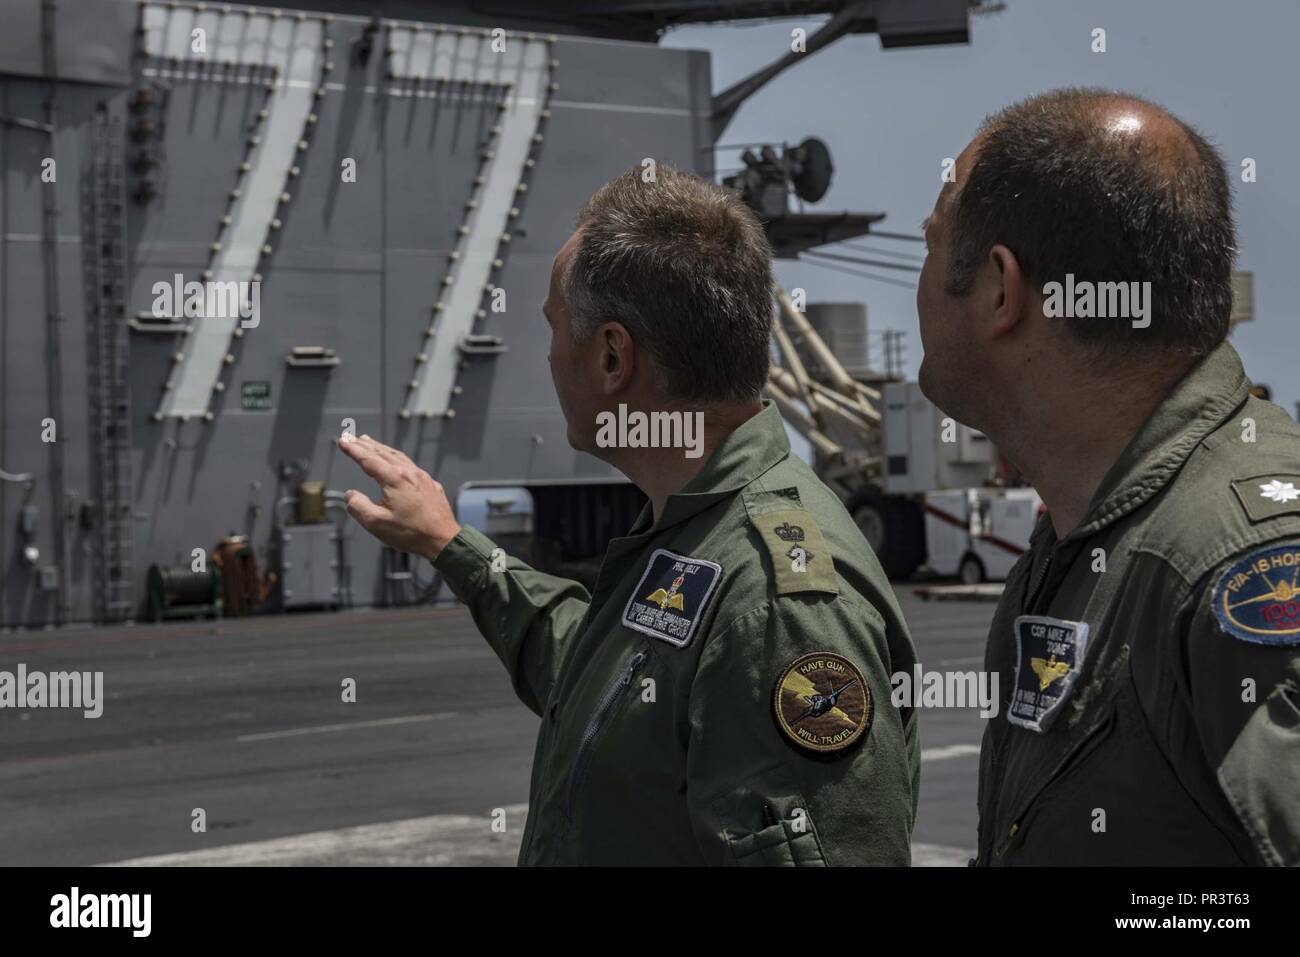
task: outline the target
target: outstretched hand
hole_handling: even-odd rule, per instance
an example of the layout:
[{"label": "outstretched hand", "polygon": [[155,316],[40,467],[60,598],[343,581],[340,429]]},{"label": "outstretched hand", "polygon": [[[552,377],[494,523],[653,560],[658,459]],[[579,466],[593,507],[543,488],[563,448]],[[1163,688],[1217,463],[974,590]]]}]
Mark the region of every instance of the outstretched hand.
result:
[{"label": "outstretched hand", "polygon": [[357,463],[363,471],[378,483],[382,495],[377,503],[361,492],[350,488],[345,494],[348,513],[366,530],[387,545],[397,550],[434,559],[460,530],[442,485],[414,463],[402,452],[382,444],[365,435],[358,438],[346,432],[338,441],[339,448]]}]

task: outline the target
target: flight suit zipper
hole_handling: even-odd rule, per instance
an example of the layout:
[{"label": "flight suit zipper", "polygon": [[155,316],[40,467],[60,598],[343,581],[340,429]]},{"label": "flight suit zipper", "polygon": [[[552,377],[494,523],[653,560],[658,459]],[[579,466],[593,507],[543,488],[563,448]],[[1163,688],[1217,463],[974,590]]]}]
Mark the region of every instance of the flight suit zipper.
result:
[{"label": "flight suit zipper", "polygon": [[1039,592],[1045,583],[1052,561],[1053,554],[1057,546],[1053,546],[1053,550],[1048,552],[1042,565],[1036,582],[1027,593],[1028,598],[1022,610],[1022,614],[1030,614]]},{"label": "flight suit zipper", "polygon": [[1020,821],[1016,821],[1012,823],[1007,836],[995,850],[993,856],[1001,858],[1010,847],[1013,840],[1020,831]]},{"label": "flight suit zipper", "polygon": [[1001,858],[1023,838],[1029,816],[1040,796],[1049,786],[1057,782],[1079,765],[1098,747],[1115,720],[1113,707],[1073,748],[1066,753],[1053,771],[1023,804],[1013,820],[1006,836],[994,851],[994,858]]},{"label": "flight suit zipper", "polygon": [[630,658],[622,674],[607,687],[591,716],[580,738],[566,790],[564,813],[567,820],[573,822],[573,805],[577,790],[585,773],[594,743],[609,714],[622,698],[638,669],[648,657],[647,645],[643,645]]},{"label": "flight suit zipper", "polygon": [[[561,667],[561,675],[567,672],[568,661],[587,639],[587,630],[596,613],[598,607],[597,603],[609,589],[601,586],[608,559],[608,553],[598,573],[588,606],[576,630],[578,638]],[[562,678],[552,691],[551,699],[545,710],[540,734],[538,753],[548,753],[550,749],[546,745],[546,739],[553,736],[558,704],[556,699],[557,690],[565,684]],[[531,849],[536,832],[536,826],[526,826],[525,837],[518,862],[521,867],[529,863]],[[530,808],[530,824],[535,809]],[[543,775],[543,779],[550,777],[549,773]],[[546,788],[543,782],[542,792]]]}]

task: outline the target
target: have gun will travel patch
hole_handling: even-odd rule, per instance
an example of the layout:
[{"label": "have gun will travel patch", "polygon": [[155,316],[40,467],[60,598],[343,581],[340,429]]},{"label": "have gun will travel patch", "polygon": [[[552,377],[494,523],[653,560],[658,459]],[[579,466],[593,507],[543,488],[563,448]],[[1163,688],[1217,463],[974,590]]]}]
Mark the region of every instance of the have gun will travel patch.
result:
[{"label": "have gun will travel patch", "polygon": [[1061,707],[1068,698],[1080,671],[1086,650],[1089,626],[1086,622],[1075,622],[1041,616],[1020,616],[1015,621],[1017,652],[1015,683],[1007,719],[1014,725],[1041,733],[1049,730]]},{"label": "have gun will travel patch", "polygon": [[681,648],[690,642],[722,572],[721,565],[710,561],[678,555],[665,549],[656,549],[652,554],[642,577],[630,598],[623,614],[623,625]]},{"label": "have gun will travel patch", "polygon": [[783,670],[775,685],[773,701],[774,716],[779,729],[792,743],[805,750],[822,755],[830,755],[847,750],[861,739],[870,727],[873,716],[871,693],[863,675],[853,663],[843,656],[827,652],[818,652],[798,657]]},{"label": "have gun will travel patch", "polygon": [[1223,631],[1241,640],[1264,645],[1300,645],[1300,542],[1260,548],[1238,560],[1221,575],[1212,592],[1213,611]]}]

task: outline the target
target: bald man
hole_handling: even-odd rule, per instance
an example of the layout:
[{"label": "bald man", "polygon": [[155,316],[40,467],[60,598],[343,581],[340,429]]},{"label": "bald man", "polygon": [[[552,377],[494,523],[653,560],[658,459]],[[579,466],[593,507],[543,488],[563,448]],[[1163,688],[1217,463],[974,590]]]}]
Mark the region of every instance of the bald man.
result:
[{"label": "bald man", "polygon": [[1046,506],[1027,552],[1011,573],[989,634],[985,668],[999,673],[1005,700],[985,730],[980,767],[978,864],[1300,864],[1300,428],[1276,406],[1251,395],[1239,356],[1228,343],[1234,237],[1228,181],[1221,158],[1195,130],[1150,102],[1100,90],[1064,90],[1033,97],[990,117],[957,160],[955,183],[945,184],[926,225],[928,253],[918,292],[925,392],[947,414],[983,432],[1038,490]]}]

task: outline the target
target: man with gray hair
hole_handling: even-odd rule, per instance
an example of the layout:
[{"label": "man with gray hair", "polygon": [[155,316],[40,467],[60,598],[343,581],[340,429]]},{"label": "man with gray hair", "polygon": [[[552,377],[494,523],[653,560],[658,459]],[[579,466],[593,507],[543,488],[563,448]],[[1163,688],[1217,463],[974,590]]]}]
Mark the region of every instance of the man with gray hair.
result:
[{"label": "man with gray hair", "polygon": [[348,510],[365,528],[394,548],[430,557],[510,672],[518,697],[543,719],[532,769],[530,807],[519,862],[533,864],[907,864],[917,797],[919,750],[915,712],[890,706],[890,674],[911,670],[916,656],[895,599],[874,555],[838,499],[790,449],[780,414],[760,399],[770,363],[771,253],[760,223],[736,196],[697,177],[661,165],[648,181],[637,166],[600,189],[581,212],[574,233],[556,256],[544,313],[550,329],[550,366],[571,444],[615,466],[648,495],[649,502],[626,536],[611,541],[593,591],[506,558],[482,532],[457,524],[441,486],[401,453],[363,436],[340,444],[381,487],[380,502],[350,490]]}]

